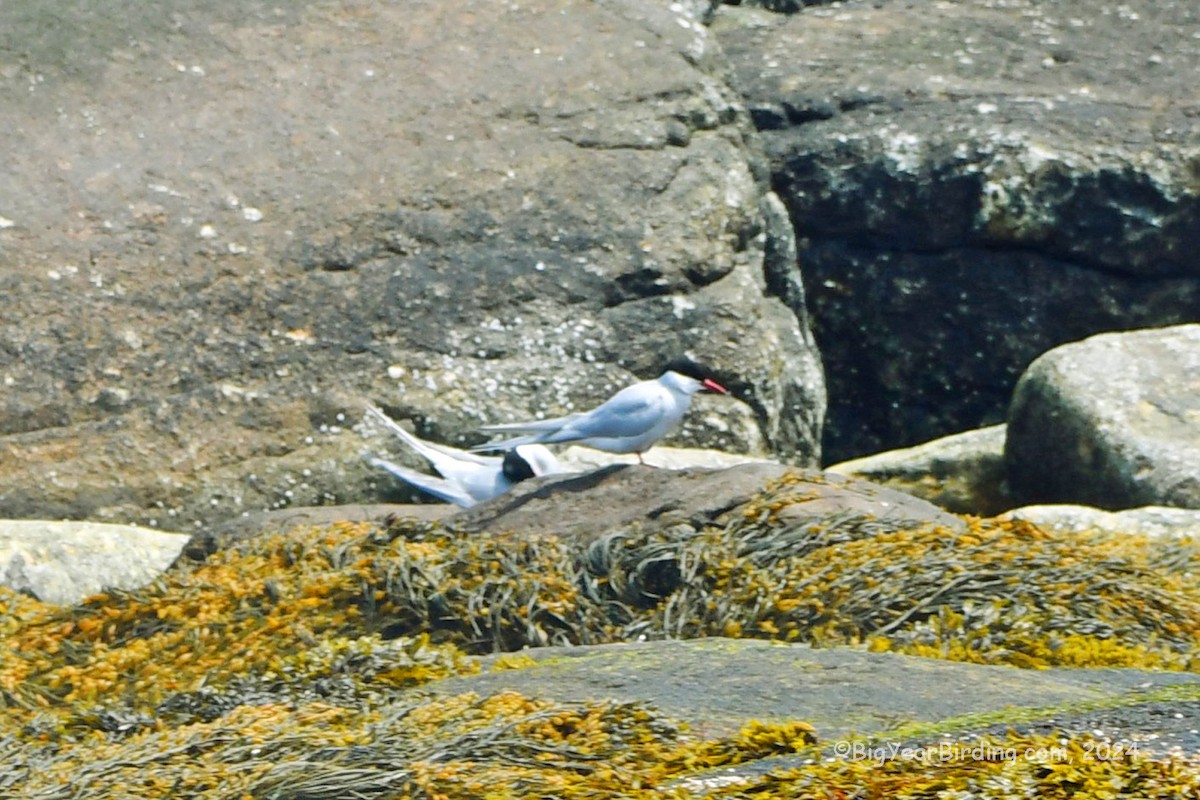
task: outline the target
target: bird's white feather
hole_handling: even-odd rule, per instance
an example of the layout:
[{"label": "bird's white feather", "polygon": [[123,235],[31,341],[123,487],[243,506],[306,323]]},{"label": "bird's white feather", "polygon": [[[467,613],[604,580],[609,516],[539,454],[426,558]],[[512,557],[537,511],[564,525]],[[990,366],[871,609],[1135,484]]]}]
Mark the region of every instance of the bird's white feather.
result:
[{"label": "bird's white feather", "polygon": [[365,459],[371,465],[384,470],[403,481],[447,502],[466,508],[473,506],[478,501],[469,495],[458,485],[448,480],[425,474],[374,456],[369,456]]}]

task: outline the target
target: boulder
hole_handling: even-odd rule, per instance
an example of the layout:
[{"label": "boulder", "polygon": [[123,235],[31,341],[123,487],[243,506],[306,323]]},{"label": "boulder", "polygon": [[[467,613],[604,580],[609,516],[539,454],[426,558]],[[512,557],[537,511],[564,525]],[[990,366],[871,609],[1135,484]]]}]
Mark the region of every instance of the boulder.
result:
[{"label": "boulder", "polygon": [[716,470],[696,468],[670,470],[638,465],[615,465],[581,475],[527,480],[505,495],[463,511],[446,522],[455,528],[475,533],[518,531],[524,536],[552,535],[585,542],[625,527],[664,528],[683,524],[697,529],[721,519],[723,514],[734,513],[770,484],[787,481],[797,500],[781,508],[778,515],[796,526],[842,516],[867,516],[898,527],[945,526],[958,531],[964,527],[961,519],[917,498],[865,481],[817,471],[798,471],[778,464],[749,463]]},{"label": "boulder", "polygon": [[1010,409],[1005,453],[1010,484],[1015,498],[1023,504],[1064,503],[1088,505],[1111,510],[1149,505],[1200,508],[1200,324],[1100,335],[1049,351],[1031,364],[1016,388]]},{"label": "boulder", "polygon": [[430,439],[457,444],[481,441],[478,425],[591,406],[629,382],[655,375],[671,355],[686,353],[709,364],[737,398],[699,398],[676,441],[817,463],[825,397],[819,361],[779,254],[794,251],[787,216],[778,214],[746,109],[725,81],[724,60],[697,16],[705,6],[623,0],[481,4],[470,11],[435,1],[357,6],[324,0],[283,7],[243,2],[142,6],[120,0],[70,10],[0,5],[0,113],[10,155],[0,213],[0,282],[5,298],[0,436],[0,514],[157,522],[181,528],[288,506],[378,501],[349,426],[371,399]]},{"label": "boulder", "polygon": [[775,186],[795,223],[809,311],[828,375],[830,401],[823,455],[828,463],[923,442],[951,433],[1002,422],[1013,387],[1030,360],[1056,345],[1105,331],[1195,321],[1200,297],[1200,196],[1195,179],[1200,110],[1194,77],[1200,70],[1193,0],[1131,0],[1112,13],[1090,13],[1084,4],[1025,1],[1016,14],[988,0],[914,3],[858,2],[808,8],[792,17],[732,6],[718,9],[713,32],[731,62],[733,78],[760,130]]},{"label": "boulder", "polygon": [[1200,510],[1150,506],[1111,512],[1087,506],[1064,504],[1050,504],[1019,507],[1000,515],[1000,519],[1026,520],[1048,531],[1075,533],[1095,532],[1140,535],[1166,539],[1173,538],[1200,537]]},{"label": "boulder", "polygon": [[134,526],[70,521],[0,520],[0,585],[29,594],[46,604],[69,605],[110,589],[133,590],[150,583],[172,564],[188,541],[188,535]]},{"label": "boulder", "polygon": [[1013,506],[1005,487],[1004,445],[1006,430],[1003,424],[947,436],[909,448],[880,453],[828,466],[826,471],[860,478],[925,499],[955,513],[991,516]]},{"label": "boulder", "polygon": [[[389,503],[318,506],[298,506],[287,509],[249,513],[205,525],[193,534],[181,556],[193,561],[202,561],[217,551],[254,537],[271,534],[285,534],[296,528],[344,522],[372,522],[385,526],[399,519],[416,519],[423,522],[441,522],[463,511],[456,506],[431,500],[428,496],[381,473],[373,477],[382,485],[391,485],[386,493],[409,499],[411,503]],[[716,451],[655,446],[646,453],[647,463],[664,472],[664,492],[672,491],[669,470],[698,469],[702,471],[719,470],[739,464],[767,464],[753,458]],[[586,447],[570,446],[559,453],[561,462],[578,477],[606,467],[618,468],[637,461],[636,457],[615,455]],[[751,480],[734,483],[733,491],[741,492],[747,497],[763,486]],[[384,434],[371,439],[373,447],[389,446]],[[779,474],[784,469],[773,463],[769,475]],[[414,464],[418,467],[428,469],[428,464]]]}]

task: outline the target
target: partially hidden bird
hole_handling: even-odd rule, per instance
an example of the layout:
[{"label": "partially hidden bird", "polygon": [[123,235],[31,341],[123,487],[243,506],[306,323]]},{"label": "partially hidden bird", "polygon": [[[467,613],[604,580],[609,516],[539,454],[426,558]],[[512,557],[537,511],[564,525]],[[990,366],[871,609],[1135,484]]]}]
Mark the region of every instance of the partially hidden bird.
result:
[{"label": "partially hidden bird", "polygon": [[482,430],[489,432],[518,433],[522,435],[474,447],[475,452],[501,450],[536,444],[572,443],[614,453],[635,453],[643,464],[642,454],[676,427],[686,412],[694,395],[700,392],[730,393],[690,360],[672,361],[658,379],[642,381],[626,387],[592,410],[550,419],[483,426]]},{"label": "partially hidden bird", "polygon": [[371,454],[364,454],[365,460],[373,466],[385,470],[397,478],[438,498],[465,508],[500,495],[522,480],[565,471],[554,455],[544,446],[533,444],[510,448],[501,456],[486,456],[423,440],[407,431],[374,405],[368,405],[366,410],[369,417],[381,423],[409,447],[430,462],[442,478],[417,471]]}]

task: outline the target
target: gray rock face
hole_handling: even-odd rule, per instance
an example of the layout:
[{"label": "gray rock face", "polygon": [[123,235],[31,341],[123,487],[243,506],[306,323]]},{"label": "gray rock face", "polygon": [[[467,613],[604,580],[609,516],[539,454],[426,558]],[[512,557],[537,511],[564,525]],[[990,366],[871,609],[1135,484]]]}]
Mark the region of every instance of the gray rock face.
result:
[{"label": "gray rock face", "polygon": [[1010,484],[1016,499],[1024,503],[1073,503],[1113,509],[1152,505],[1200,508],[1200,324],[1102,335],[1050,351],[1032,364],[1016,388],[1009,416],[1006,456]]},{"label": "gray rock face", "polygon": [[44,602],[68,606],[107,589],[136,589],[154,580],[174,561],[188,541],[188,535],[130,526],[68,521],[0,520],[0,584],[14,590],[27,593]]},{"label": "gray rock face", "polygon": [[749,116],[724,80],[721,54],[687,6],[627,1],[449,5],[428,0],[357,7],[322,0],[279,7],[257,2],[141,5],[120,1],[51,8],[0,5],[0,79],[0,120],[11,156],[0,200],[0,286],[4,294],[0,416],[0,513],[170,522],[174,528],[290,505],[374,501],[349,425],[367,399],[416,422],[420,436],[458,444],[478,441],[477,425],[591,406],[627,382],[655,375],[669,356],[685,352],[711,365],[738,398],[702,398],[676,440],[816,464],[825,401],[819,361],[776,255],[794,249],[790,229],[772,204]]},{"label": "gray rock face", "polygon": [[721,7],[714,28],[760,129],[777,188],[796,227],[811,317],[829,376],[830,409],[824,444],[827,463],[912,444],[1002,421],[1012,388],[1029,361],[1054,346],[1102,331],[1197,321],[1200,301],[1200,196],[1195,179],[1200,117],[1194,77],[1200,70],[1200,6],[1188,0],[1134,0],[1107,14],[1085,4],[1025,0],[999,8],[988,0],[968,0],[949,4],[848,2],[787,17],[754,10]]}]

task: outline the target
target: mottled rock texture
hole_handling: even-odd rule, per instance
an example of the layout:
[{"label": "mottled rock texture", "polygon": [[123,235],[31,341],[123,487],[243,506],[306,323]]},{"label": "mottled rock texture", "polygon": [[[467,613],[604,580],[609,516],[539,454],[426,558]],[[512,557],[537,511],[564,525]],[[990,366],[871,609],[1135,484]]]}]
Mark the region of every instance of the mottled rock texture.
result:
[{"label": "mottled rock texture", "polygon": [[926,525],[962,530],[962,520],[921,499],[862,480],[817,471],[797,472],[779,464],[750,463],[719,469],[670,470],[638,465],[615,465],[580,475],[533,479],[517,485],[509,493],[466,510],[446,521],[457,529],[478,533],[517,531],[532,537],[551,535],[585,542],[626,528],[656,530],[681,525],[696,529],[722,522],[724,515],[751,514],[745,507],[750,499],[767,487],[784,483],[798,499],[775,512],[790,525],[826,524],[843,517],[866,517],[892,528],[916,528]]},{"label": "mottled rock texture", "polygon": [[1026,520],[1047,531],[1087,534],[1098,532],[1166,538],[1200,537],[1200,510],[1153,506],[1147,506],[1115,512],[1108,512],[1088,506],[1065,504],[1021,506],[1006,513],[1000,518]]},{"label": "mottled rock texture", "polygon": [[724,60],[690,6],[635,2],[341,2],[68,3],[0,5],[0,120],[8,156],[0,199],[0,381],[0,514],[133,520],[181,527],[294,504],[374,501],[358,438],[347,432],[367,399],[416,424],[421,436],[454,443],[477,441],[477,425],[590,406],[628,382],[655,375],[669,357],[684,351],[711,365],[737,398],[697,401],[680,440],[816,464],[825,401],[820,364],[776,253],[794,250],[786,217],[769,208],[768,181],[749,116],[724,79]]},{"label": "mottled rock texture", "polygon": [[860,478],[920,497],[956,513],[990,516],[1012,507],[1012,502],[1007,492],[1004,453],[1006,429],[1003,424],[952,435],[914,446],[830,465],[827,471]]}]

